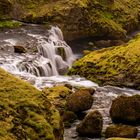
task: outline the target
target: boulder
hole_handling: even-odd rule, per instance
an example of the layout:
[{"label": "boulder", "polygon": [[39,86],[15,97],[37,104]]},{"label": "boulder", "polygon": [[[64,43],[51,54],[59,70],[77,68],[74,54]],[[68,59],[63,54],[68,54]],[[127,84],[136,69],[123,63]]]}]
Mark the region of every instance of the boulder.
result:
[{"label": "boulder", "polygon": [[110,110],[110,115],[113,121],[113,122],[118,123],[134,124],[137,125],[135,124],[140,124],[140,95],[136,95],[129,97],[125,96],[121,96],[117,98],[114,100],[113,100]]},{"label": "boulder", "polygon": [[128,138],[117,138],[113,137],[115,138],[110,138],[106,140],[138,140],[140,139],[136,139],[132,138],[134,139]]},{"label": "boulder", "polygon": [[107,128],[105,132],[105,136],[106,138],[115,137],[131,138],[136,138],[138,132],[137,128],[136,128],[132,126],[124,125],[120,124],[118,125],[111,125],[108,127]]},{"label": "boulder", "polygon": [[84,120],[79,124],[76,126],[76,130],[80,136],[95,137],[100,137],[101,135],[103,123],[103,119],[102,116],[99,111],[93,111],[91,112],[85,116]]},{"label": "boulder", "polygon": [[65,111],[63,114],[62,119],[63,117],[63,121],[65,125],[65,127],[67,127],[71,126],[71,122],[72,124],[77,118],[77,116],[74,112],[70,111]]},{"label": "boulder", "polygon": [[14,52],[17,53],[26,53],[27,51],[24,46],[19,45],[15,45],[14,48]]},{"label": "boulder", "polygon": [[90,92],[90,91],[84,89],[82,90],[82,89],[76,92],[71,94],[67,99],[67,106],[68,110],[75,112],[78,112],[87,110],[91,108],[93,102],[93,98]]}]

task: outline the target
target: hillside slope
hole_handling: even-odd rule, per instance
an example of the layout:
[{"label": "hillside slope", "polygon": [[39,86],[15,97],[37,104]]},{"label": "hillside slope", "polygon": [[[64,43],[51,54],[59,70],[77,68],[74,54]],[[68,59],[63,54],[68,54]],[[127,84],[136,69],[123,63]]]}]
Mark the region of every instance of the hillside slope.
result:
[{"label": "hillside slope", "polygon": [[106,49],[102,49],[97,51],[94,51],[74,63],[73,67],[70,69],[69,74],[73,74],[83,76],[91,80],[100,84],[108,84],[115,85],[132,87],[136,88],[140,88],[140,35],[139,35],[134,39],[132,40],[126,45],[119,46]]},{"label": "hillside slope", "polygon": [[53,140],[57,139],[58,140],[62,140],[63,138],[63,130],[59,113],[51,104],[48,100],[48,99],[44,97],[43,93],[39,91],[35,88],[29,84],[16,78],[4,71],[4,70],[0,69],[0,139],[3,140],[18,140],[29,139],[36,140],[34,139],[45,140]]},{"label": "hillside slope", "polygon": [[120,39],[124,38],[127,31],[129,32],[135,29],[139,25],[140,13],[140,1],[138,0],[101,0],[44,0],[23,0],[25,1],[17,0],[0,0],[0,19],[14,19],[23,21],[27,22],[40,23],[44,23],[48,25],[58,25],[63,31],[67,39],[73,39],[86,37],[93,36],[111,38],[116,39]]}]

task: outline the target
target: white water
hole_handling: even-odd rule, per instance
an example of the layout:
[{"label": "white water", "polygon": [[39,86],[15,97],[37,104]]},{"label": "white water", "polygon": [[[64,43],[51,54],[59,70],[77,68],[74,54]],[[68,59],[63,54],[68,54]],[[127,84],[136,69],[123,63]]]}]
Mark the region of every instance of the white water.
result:
[{"label": "white water", "polygon": [[[98,85],[94,83],[83,78],[76,76],[72,77],[59,75],[64,74],[71,66],[73,62],[76,58],[76,55],[74,55],[71,49],[64,40],[63,34],[61,30],[57,27],[51,27],[51,29],[47,31],[42,34],[32,32],[25,29],[22,29],[18,31],[16,31],[17,36],[15,37],[11,36],[0,41],[4,44],[0,46],[2,47],[0,48],[7,48],[1,52],[0,57],[0,67],[13,74],[21,77],[26,80],[30,82],[38,88],[42,88],[46,86],[50,87],[59,84],[65,84],[67,83],[76,86],[80,86],[95,87]],[[13,46],[20,44],[20,43],[24,45],[26,43],[26,39],[25,41],[21,43],[20,41],[21,40],[23,40],[24,35],[28,40],[29,38],[28,44],[29,45],[25,47],[31,46],[31,50],[33,50],[35,45],[37,49],[37,52],[33,53],[29,52],[20,54],[16,53],[14,53],[14,48]],[[19,33],[22,38],[20,39],[19,37]],[[8,32],[6,32],[6,36],[8,36]],[[61,49],[61,53],[60,54],[59,49]]]}]

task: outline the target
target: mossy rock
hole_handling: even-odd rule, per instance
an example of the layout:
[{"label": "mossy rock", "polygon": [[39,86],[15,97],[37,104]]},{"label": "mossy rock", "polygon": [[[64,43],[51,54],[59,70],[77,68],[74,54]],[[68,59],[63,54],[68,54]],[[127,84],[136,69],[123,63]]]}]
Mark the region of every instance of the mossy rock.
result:
[{"label": "mossy rock", "polygon": [[64,115],[62,116],[65,127],[71,127],[71,125],[77,118],[77,116],[74,112],[70,111],[66,111],[62,114]]},{"label": "mossy rock", "polygon": [[59,111],[62,116],[63,113],[66,109],[66,99],[72,92],[72,90],[71,90],[65,86],[61,85],[63,86],[59,85],[61,86],[56,86],[51,88],[47,88],[47,87],[42,90],[45,96],[50,100],[52,104],[56,106],[56,107]]},{"label": "mossy rock", "polygon": [[67,74],[72,75],[79,75],[85,77],[90,80],[97,83],[102,85],[106,85],[111,84],[109,85],[124,86],[138,88],[140,83],[140,74],[139,76],[140,68],[140,64],[139,66],[140,58],[140,35],[138,35],[126,45],[123,45],[95,51],[92,52],[75,62],[72,67]]},{"label": "mossy rock", "polygon": [[95,110],[96,111],[93,111],[86,115],[82,122],[80,123],[76,126],[76,130],[80,136],[93,137],[100,137],[101,135],[103,123],[103,119],[102,116],[99,111]]},{"label": "mossy rock", "polygon": [[125,125],[119,124],[118,125],[112,124],[114,125],[110,125],[109,128],[108,126],[105,132],[105,136],[106,138],[115,137],[131,138],[136,138],[138,131],[138,129],[132,126]]},{"label": "mossy rock", "polygon": [[37,90],[36,88],[25,82],[20,80],[21,79],[16,78],[4,71],[4,70],[0,69],[0,113],[0,139],[7,140],[29,139],[52,140],[57,139],[62,140],[63,138],[63,127],[60,116],[58,111],[49,101],[43,94],[42,92]]},{"label": "mossy rock", "polygon": [[138,140],[140,139],[128,138],[118,138],[120,137],[117,138],[113,137],[115,138],[110,138],[106,140]]},{"label": "mossy rock", "polygon": [[132,124],[136,125],[140,124],[140,109],[139,111],[140,105],[140,95],[136,95],[129,97],[125,96],[121,96],[119,97],[114,100],[113,100],[110,110],[110,115],[113,121],[113,122],[118,123]]},{"label": "mossy rock", "polygon": [[67,103],[66,106],[67,104],[67,109],[74,112],[79,112],[84,111],[90,109],[93,103],[93,98],[89,90],[83,89],[81,89],[79,90],[74,93],[73,92],[70,96],[69,95],[67,99]]}]

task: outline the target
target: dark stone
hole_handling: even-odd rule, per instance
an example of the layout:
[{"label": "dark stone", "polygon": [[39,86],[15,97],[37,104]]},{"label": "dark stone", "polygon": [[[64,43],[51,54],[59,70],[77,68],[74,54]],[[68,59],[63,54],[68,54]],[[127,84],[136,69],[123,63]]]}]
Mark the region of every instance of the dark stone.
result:
[{"label": "dark stone", "polygon": [[110,111],[110,115],[113,121],[113,122],[118,123],[133,124],[135,125],[140,124],[140,95],[136,95],[129,97],[125,96],[121,96],[119,97],[114,100],[113,100]]},{"label": "dark stone", "polygon": [[86,116],[82,122],[81,123],[77,125],[76,130],[79,134],[80,136],[95,137],[100,137],[101,135],[103,123],[103,119],[102,116],[99,111],[93,111],[88,114]]},{"label": "dark stone", "polygon": [[93,98],[91,94],[88,90],[83,89],[82,91],[82,89],[78,91],[74,93],[73,93],[68,97],[67,102],[67,106],[68,110],[70,110],[74,112],[78,112],[87,110],[91,108],[93,102]]},{"label": "dark stone", "polygon": [[63,114],[63,121],[65,125],[65,127],[71,126],[71,122],[72,124],[77,118],[77,116],[74,112],[70,111],[65,111]]},{"label": "dark stone", "polygon": [[15,46],[14,47],[14,52],[17,53],[26,53],[27,51],[24,46],[17,45]]},{"label": "dark stone", "polygon": [[137,128],[136,128],[132,126],[124,125],[118,124],[120,125],[111,125],[108,127],[107,128],[105,132],[105,136],[106,138],[115,137],[131,138],[136,138],[138,132]]}]

